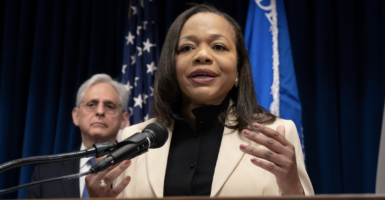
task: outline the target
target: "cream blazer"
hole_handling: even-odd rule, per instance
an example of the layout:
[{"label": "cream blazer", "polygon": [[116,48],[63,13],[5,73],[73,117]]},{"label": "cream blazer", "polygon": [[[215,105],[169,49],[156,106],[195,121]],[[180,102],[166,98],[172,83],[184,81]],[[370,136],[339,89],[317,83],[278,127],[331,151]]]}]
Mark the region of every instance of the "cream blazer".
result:
[{"label": "cream blazer", "polygon": [[[251,163],[251,156],[242,152],[239,148],[241,144],[247,144],[258,148],[267,149],[267,148],[251,141],[245,138],[237,131],[225,127],[213,178],[210,197],[237,197],[276,196],[282,195],[276,182],[275,176],[271,173]],[[164,185],[164,180],[166,171],[168,156],[173,130],[173,125],[168,130],[169,136],[167,141],[161,148],[155,149],[151,149],[146,153],[132,159],[132,165],[127,169],[115,180],[114,185],[119,184],[126,175],[131,176],[131,182],[117,198],[159,198],[163,197]],[[286,130],[285,137],[295,146],[297,166],[299,177],[306,195],[312,195],[314,194],[311,182],[305,168],[303,155],[301,146],[296,128],[293,122],[289,120],[277,119],[274,123],[266,126],[275,130],[279,125],[284,125]],[[122,135],[122,140],[134,134],[143,130],[145,126],[155,121],[155,119],[151,119],[145,122],[125,128]]]}]

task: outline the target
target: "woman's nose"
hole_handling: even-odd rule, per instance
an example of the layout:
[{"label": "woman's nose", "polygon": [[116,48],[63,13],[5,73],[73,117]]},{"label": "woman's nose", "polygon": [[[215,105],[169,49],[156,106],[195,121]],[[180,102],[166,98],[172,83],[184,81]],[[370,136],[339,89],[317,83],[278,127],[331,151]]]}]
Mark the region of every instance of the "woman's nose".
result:
[{"label": "woman's nose", "polygon": [[211,64],[213,61],[211,53],[210,48],[206,46],[203,46],[199,48],[197,54],[194,58],[194,63],[199,64]]}]

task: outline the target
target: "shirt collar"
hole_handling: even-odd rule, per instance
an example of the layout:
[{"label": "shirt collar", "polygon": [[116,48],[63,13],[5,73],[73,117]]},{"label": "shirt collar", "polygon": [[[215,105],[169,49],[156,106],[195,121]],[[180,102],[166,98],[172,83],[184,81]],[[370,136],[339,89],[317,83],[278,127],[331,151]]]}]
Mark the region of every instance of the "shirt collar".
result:
[{"label": "shirt collar", "polygon": [[[86,158],[81,158],[80,161],[80,167],[81,167],[85,166],[92,157],[88,157]],[[85,148],[84,143],[82,143],[81,146],[80,150],[82,151],[82,150],[86,149],[86,146]]]},{"label": "shirt collar", "polygon": [[[218,118],[216,117],[224,111],[228,109],[229,105],[229,97],[226,97],[222,102],[220,105],[210,105],[194,108],[192,111],[195,117],[204,118],[211,118],[216,119]],[[173,106],[171,115],[174,119],[179,120],[185,120],[178,114],[180,110],[180,104],[177,104]]]}]

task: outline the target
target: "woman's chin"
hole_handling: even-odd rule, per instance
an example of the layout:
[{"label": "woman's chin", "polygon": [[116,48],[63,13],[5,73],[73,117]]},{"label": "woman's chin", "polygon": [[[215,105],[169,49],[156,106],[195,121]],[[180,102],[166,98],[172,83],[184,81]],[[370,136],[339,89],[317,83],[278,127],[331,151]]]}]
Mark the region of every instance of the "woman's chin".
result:
[{"label": "woman's chin", "polygon": [[194,102],[195,104],[210,105],[218,105],[223,101],[226,96],[226,95],[223,96],[213,95],[205,93],[197,93],[193,95],[192,94],[191,102]]}]

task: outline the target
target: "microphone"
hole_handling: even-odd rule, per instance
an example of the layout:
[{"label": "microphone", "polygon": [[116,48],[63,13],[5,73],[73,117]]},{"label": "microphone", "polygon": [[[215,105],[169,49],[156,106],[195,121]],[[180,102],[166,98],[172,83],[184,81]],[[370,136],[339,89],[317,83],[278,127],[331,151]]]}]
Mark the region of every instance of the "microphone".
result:
[{"label": "microphone", "polygon": [[124,140],[117,144],[115,149],[112,153],[92,167],[90,170],[92,174],[97,173],[106,169],[111,166],[124,160],[128,160],[147,152],[149,148],[158,148],[164,145],[168,138],[168,131],[162,124],[158,123],[152,123],[148,125],[144,129],[140,134],[139,132]]}]

